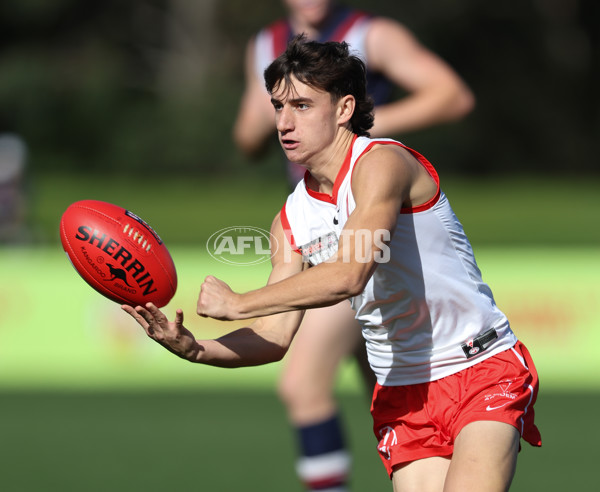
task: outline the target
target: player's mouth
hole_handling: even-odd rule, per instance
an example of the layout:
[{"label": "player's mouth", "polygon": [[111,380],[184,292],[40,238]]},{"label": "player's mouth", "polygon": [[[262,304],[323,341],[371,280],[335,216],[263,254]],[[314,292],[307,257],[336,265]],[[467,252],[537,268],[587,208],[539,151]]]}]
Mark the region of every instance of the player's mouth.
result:
[{"label": "player's mouth", "polygon": [[299,146],[299,142],[291,139],[282,138],[281,140],[281,144],[284,150],[294,150]]}]

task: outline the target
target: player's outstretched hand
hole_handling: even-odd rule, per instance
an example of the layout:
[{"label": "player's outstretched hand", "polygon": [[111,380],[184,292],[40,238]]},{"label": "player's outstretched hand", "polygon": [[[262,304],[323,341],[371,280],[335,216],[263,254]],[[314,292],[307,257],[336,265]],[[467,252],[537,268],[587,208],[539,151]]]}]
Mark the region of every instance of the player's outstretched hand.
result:
[{"label": "player's outstretched hand", "polygon": [[134,308],[123,304],[122,309],[130,315],[142,326],[149,337],[170,351],[182,358],[189,360],[193,360],[197,351],[198,346],[192,333],[183,326],[183,312],[180,308],[176,311],[175,320],[171,322],[167,318],[153,303],[147,303],[146,307],[138,306]]},{"label": "player's outstretched hand", "polygon": [[236,299],[239,295],[233,292],[229,286],[224,282],[212,276],[208,276],[202,284],[197,303],[197,314],[203,317],[209,317],[220,320],[234,320],[239,319],[234,308]]}]

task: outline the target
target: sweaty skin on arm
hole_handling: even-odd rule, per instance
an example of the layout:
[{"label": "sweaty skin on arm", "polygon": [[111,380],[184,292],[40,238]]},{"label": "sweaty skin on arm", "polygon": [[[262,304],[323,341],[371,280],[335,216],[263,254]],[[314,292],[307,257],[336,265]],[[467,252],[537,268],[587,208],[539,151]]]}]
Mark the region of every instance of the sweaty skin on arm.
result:
[{"label": "sweaty skin on arm", "polygon": [[[289,311],[330,305],[358,294],[362,291],[377,265],[375,257],[381,250],[376,239],[376,234],[387,230],[392,237],[398,213],[402,206],[417,205],[428,201],[437,192],[437,186],[425,170],[408,151],[396,146],[375,146],[357,165],[353,177],[353,191],[357,205],[347,222],[341,236],[337,254],[331,260],[256,290],[243,294],[235,294],[222,282],[211,277],[203,284],[198,302],[197,310],[199,315],[230,320],[251,318]],[[360,251],[361,260],[356,262],[355,231],[368,231],[371,239],[366,252]],[[361,261],[366,256],[369,261]]]}]

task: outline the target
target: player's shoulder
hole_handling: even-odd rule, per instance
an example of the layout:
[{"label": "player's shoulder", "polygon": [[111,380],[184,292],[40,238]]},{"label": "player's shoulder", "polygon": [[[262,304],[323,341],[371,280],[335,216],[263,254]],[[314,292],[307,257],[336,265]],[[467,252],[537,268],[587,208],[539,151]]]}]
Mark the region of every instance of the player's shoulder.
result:
[{"label": "player's shoulder", "polygon": [[365,159],[376,159],[382,156],[386,156],[391,157],[395,155],[403,155],[406,147],[402,142],[391,138],[378,138],[360,137],[355,140],[353,151],[358,158]]},{"label": "player's shoulder", "polygon": [[375,142],[357,159],[353,172],[353,180],[365,176],[370,176],[384,172],[387,168],[392,169],[406,162],[406,157],[404,150],[400,145],[389,144],[386,142],[379,143]]},{"label": "player's shoulder", "polygon": [[369,19],[368,30],[366,40],[368,46],[375,47],[379,47],[387,45],[391,42],[397,47],[399,43],[404,43],[413,42],[415,37],[412,31],[405,25],[399,21],[388,17],[376,16]]},{"label": "player's shoulder", "polygon": [[386,183],[392,186],[394,182],[400,180],[404,181],[413,174],[414,167],[418,165],[417,161],[409,150],[402,143],[392,140],[386,139],[381,141],[374,141],[372,146],[363,154],[357,162],[353,170],[352,177],[353,185],[361,186],[361,182],[364,186],[370,187],[377,183]]},{"label": "player's shoulder", "polygon": [[371,16],[369,19],[369,28],[370,32],[381,35],[390,33],[391,32],[404,32],[402,33],[410,32],[410,29],[404,24],[400,21],[390,17],[380,16]]},{"label": "player's shoulder", "polygon": [[267,24],[255,34],[255,38],[259,39],[264,38],[269,38],[272,40],[282,38],[282,37],[287,39],[291,30],[290,24],[287,18],[279,18]]},{"label": "player's shoulder", "polygon": [[385,141],[379,142],[375,141],[371,148],[365,153],[361,159],[362,163],[367,165],[370,167],[395,166],[399,164],[405,164],[412,160],[412,155],[401,143],[392,141]]}]

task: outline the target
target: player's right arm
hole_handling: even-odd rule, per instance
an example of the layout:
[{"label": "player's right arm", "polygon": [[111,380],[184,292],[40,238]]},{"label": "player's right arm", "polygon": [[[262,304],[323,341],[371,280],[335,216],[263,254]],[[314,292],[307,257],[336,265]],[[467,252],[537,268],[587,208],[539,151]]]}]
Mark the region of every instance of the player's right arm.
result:
[{"label": "player's right arm", "polygon": [[275,123],[273,109],[262,79],[257,73],[255,66],[255,40],[251,39],[247,45],[245,57],[245,87],[239,107],[233,130],[233,137],[236,145],[247,157],[258,157],[265,148],[270,138],[275,133]]},{"label": "player's right arm", "polygon": [[[281,313],[258,318],[248,326],[234,331],[215,340],[199,341],[200,349],[196,356],[196,362],[223,367],[234,367],[264,364],[280,360],[286,353],[299,327],[304,314],[304,310]],[[303,263],[301,255],[291,250],[289,243],[285,237],[279,213],[272,224],[271,233],[275,240],[272,249],[277,248],[272,258],[272,271],[269,277],[268,284],[275,284],[302,271],[306,265]],[[199,305],[209,303],[214,307],[222,298],[218,289],[213,288],[210,293],[212,300],[202,296],[207,292],[201,292],[199,296]],[[213,281],[219,282],[222,289],[231,292],[229,286],[217,279]]]},{"label": "player's right arm", "polygon": [[[179,357],[193,362],[222,367],[238,367],[260,365],[278,361],[285,355],[300,324],[305,311],[292,311],[258,318],[248,326],[236,330],[217,339],[209,340],[197,340],[190,331],[183,326],[183,312],[178,310],[174,321],[170,321],[155,305],[149,304],[144,307],[138,306],[134,308],[127,306],[122,306],[144,329],[149,337]],[[269,284],[276,283],[301,271],[304,266],[300,255],[290,250],[278,214],[273,223],[271,232],[276,240],[272,248],[279,246],[272,257],[272,271],[268,280]],[[210,302],[214,305],[218,304],[223,292],[230,291],[229,287],[221,281],[214,279],[222,290],[211,288],[211,300],[203,299],[202,302]],[[201,291],[198,303],[203,295]]]}]

